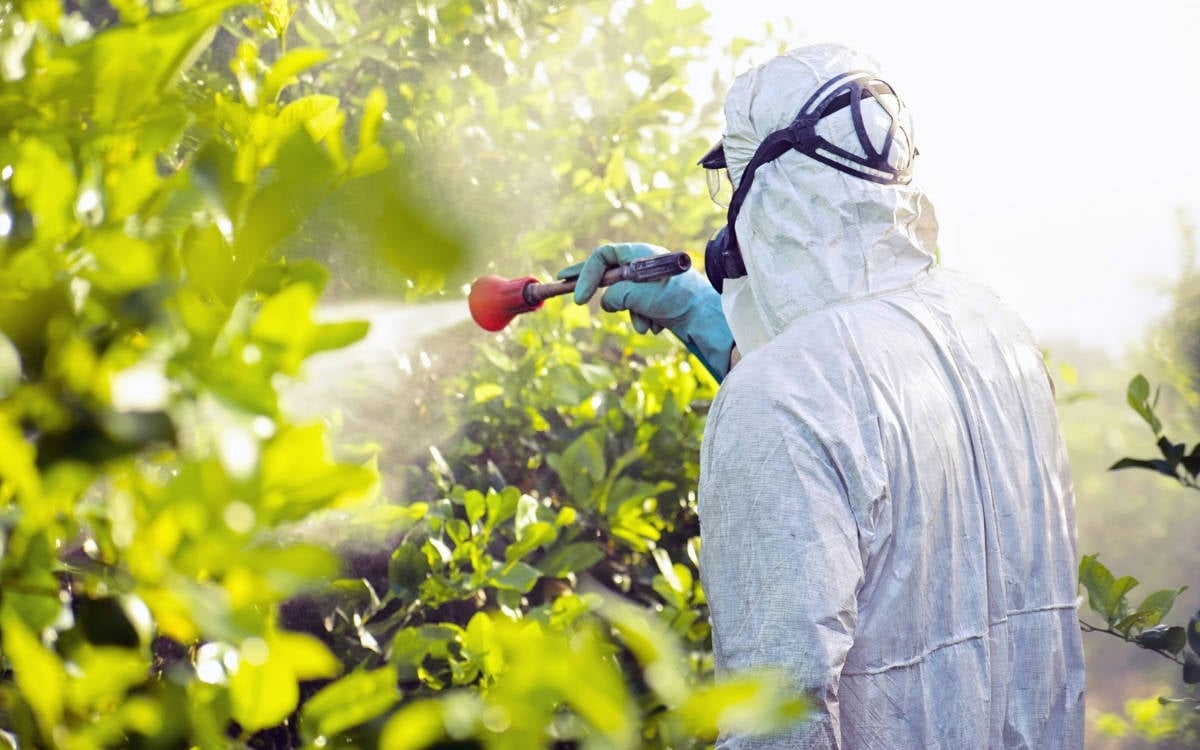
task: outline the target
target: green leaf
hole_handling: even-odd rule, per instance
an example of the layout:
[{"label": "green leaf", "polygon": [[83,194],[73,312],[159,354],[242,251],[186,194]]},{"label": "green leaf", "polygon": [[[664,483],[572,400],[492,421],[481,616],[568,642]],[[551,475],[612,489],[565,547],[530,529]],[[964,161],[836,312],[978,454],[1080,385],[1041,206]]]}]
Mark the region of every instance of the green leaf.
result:
[{"label": "green leaf", "polygon": [[146,241],[130,237],[121,231],[95,232],[83,244],[83,249],[91,254],[93,265],[81,275],[102,289],[119,294],[153,284],[160,276],[160,254],[158,248]]},{"label": "green leaf", "polygon": [[181,69],[185,68],[212,32],[224,9],[235,4],[238,0],[216,0],[180,13],[156,15],[134,26],[118,26],[96,35],[78,51],[94,91],[93,118],[104,128],[135,121],[140,113],[153,108],[161,101],[161,92],[175,81]]},{"label": "green leaf", "polygon": [[424,750],[445,736],[443,717],[443,709],[440,703],[428,700],[407,704],[389,718],[382,731],[379,742],[379,747],[384,750]]},{"label": "green leaf", "polygon": [[[37,533],[30,539],[21,564],[21,576],[3,591],[4,606],[12,608],[33,632],[39,632],[57,619],[63,607],[60,597],[61,585],[52,572],[53,554],[45,533]],[[0,459],[0,469],[4,462]]]},{"label": "green leaf", "polygon": [[312,327],[311,314],[318,297],[317,290],[305,283],[296,283],[284,289],[265,300],[251,328],[251,335],[258,340],[286,347],[301,349],[306,347]]},{"label": "green leaf", "polygon": [[330,581],[338,575],[340,568],[340,561],[331,551],[317,544],[294,543],[283,546],[262,546],[246,550],[242,559],[246,566],[260,575],[280,598],[290,596],[312,586]]},{"label": "green leaf", "polygon": [[693,99],[683,90],[677,89],[661,99],[657,102],[661,108],[668,111],[673,111],[685,114],[689,114],[694,110],[695,106]]},{"label": "green leaf", "polygon": [[280,125],[285,129],[289,129],[304,125],[315,123],[312,127],[314,140],[320,140],[319,134],[323,134],[327,129],[331,120],[339,110],[340,102],[335,96],[325,95],[309,95],[295,100],[286,105],[278,117]]},{"label": "green leaf", "polygon": [[44,736],[52,738],[54,728],[63,717],[67,685],[67,674],[59,657],[40,643],[33,633],[6,603],[0,611],[0,632],[5,656],[11,665],[15,681],[32,709]]},{"label": "green leaf", "polygon": [[665,549],[658,547],[653,550],[652,555],[658,568],[672,590],[678,593],[684,593],[683,585],[676,573],[671,561],[668,553]]},{"label": "green leaf", "polygon": [[1156,625],[1169,613],[1178,595],[1187,589],[1186,585],[1178,589],[1162,590],[1150,594],[1135,610],[1135,614],[1145,616],[1140,627],[1148,627]]},{"label": "green leaf", "polygon": [[540,569],[544,571],[545,575],[552,578],[561,578],[571,573],[579,572],[587,569],[606,557],[603,551],[595,542],[579,542],[570,544],[553,551],[539,562]]},{"label": "green leaf", "polygon": [[492,528],[505,522],[516,514],[523,495],[517,487],[506,487],[499,492],[489,490],[486,499],[488,523]]},{"label": "green leaf", "polygon": [[389,560],[389,581],[392,592],[405,599],[412,599],[430,573],[430,568],[428,560],[423,552],[412,544],[403,544],[394,551]]},{"label": "green leaf", "polygon": [[714,740],[718,731],[760,734],[796,721],[804,715],[808,709],[806,702],[780,689],[776,681],[765,676],[747,675],[700,687],[691,693],[677,712],[690,736]]},{"label": "green leaf", "polygon": [[517,500],[514,524],[515,533],[518,540],[523,537],[527,528],[538,522],[539,500],[528,494],[521,494]]},{"label": "green leaf", "polygon": [[1148,380],[1142,375],[1138,373],[1130,382],[1127,388],[1127,400],[1132,407],[1136,409],[1142,404],[1148,400],[1150,393],[1150,388]]},{"label": "green leaf", "polygon": [[271,657],[285,662],[297,680],[309,680],[334,677],[340,673],[342,666],[325,644],[314,636],[305,633],[280,631],[271,635],[268,641]]},{"label": "green leaf", "polygon": [[301,732],[306,742],[311,743],[318,737],[328,738],[381,716],[394,706],[401,696],[398,686],[398,676],[395,668],[390,665],[373,671],[357,670],[323,688],[306,702],[301,714]]},{"label": "green leaf", "polygon": [[481,383],[476,385],[473,391],[473,398],[476,404],[481,404],[503,395],[504,391],[503,387],[495,383]]},{"label": "green leaf", "polygon": [[1139,373],[1131,381],[1127,389],[1127,401],[1130,407],[1136,411],[1151,428],[1156,436],[1162,432],[1162,424],[1155,412],[1153,405],[1149,402],[1150,396],[1150,387],[1146,378]]},{"label": "green leaf", "polygon": [[370,323],[366,321],[346,321],[335,323],[321,324],[314,326],[306,351],[306,355],[343,348],[355,343],[366,337],[370,329]]},{"label": "green leaf", "polygon": [[1080,583],[1087,589],[1091,609],[1102,616],[1110,623],[1113,619],[1107,604],[1115,582],[1111,573],[1103,564],[1099,562],[1096,555],[1088,555],[1083,558],[1080,564],[1079,575]]},{"label": "green leaf", "polygon": [[1106,617],[1110,622],[1123,616],[1128,610],[1128,606],[1125,600],[1125,594],[1130,590],[1138,585],[1138,580],[1127,575],[1115,580],[1109,590],[1105,602]]},{"label": "green leaf", "polygon": [[129,690],[147,680],[150,667],[149,660],[135,650],[113,647],[87,648],[78,650],[73,658],[74,665],[78,670],[77,676],[68,685],[69,703],[75,710],[82,713],[121,703]]},{"label": "green leaf", "polygon": [[516,562],[503,567],[500,572],[492,574],[489,581],[498,588],[514,590],[523,593],[528,593],[533,587],[541,576],[540,571],[527,563],[521,562]]},{"label": "green leaf", "polygon": [[233,716],[245,730],[253,732],[280,724],[298,706],[299,692],[296,676],[283,659],[272,650],[261,663],[253,663],[246,657],[246,649],[243,649],[237,671],[230,679],[229,689]]},{"label": "green leaf", "polygon": [[[368,94],[362,108],[358,145],[360,149],[366,149],[377,144],[379,129],[388,104],[387,95],[381,87],[375,87]],[[386,151],[384,155],[386,165]]]},{"label": "green leaf", "polygon": [[379,143],[373,143],[359,150],[352,159],[347,175],[350,179],[360,177],[381,171],[389,165],[389,158],[386,150]]},{"label": "green leaf", "polygon": [[557,528],[552,524],[540,521],[523,528],[518,534],[518,539],[516,543],[509,546],[505,551],[505,560],[511,562],[521,558],[537,548],[551,544],[557,539]]},{"label": "green leaf", "polygon": [[[325,149],[318,146],[308,132],[299,131],[286,138],[276,153],[273,172],[274,179],[260,189],[251,197],[245,210],[245,220],[238,229],[234,241],[234,253],[241,278],[245,278],[286,238],[293,234],[303,221],[330,193],[337,177],[335,164]],[[313,119],[304,123],[309,130],[314,130]]]},{"label": "green leaf", "polygon": [[1141,468],[1148,469],[1173,478],[1177,477],[1175,468],[1169,462],[1159,459],[1153,459],[1147,460],[1139,459],[1123,458],[1109,467],[1109,470],[1119,470],[1129,468]]},{"label": "green leaf", "polygon": [[279,92],[296,78],[302,72],[328,59],[330,53],[326,50],[320,49],[296,49],[283,54],[273,65],[263,80],[262,99],[267,102],[273,102],[277,99]]},{"label": "green leaf", "polygon": [[463,496],[463,502],[469,523],[473,525],[479,522],[484,516],[487,511],[486,502],[483,493],[477,490],[467,490]]},{"label": "green leaf", "polygon": [[76,197],[77,179],[71,163],[52,146],[36,138],[27,137],[19,145],[11,180],[13,192],[25,201],[33,215],[38,237],[45,241],[53,242],[65,238],[75,225],[73,205]]}]

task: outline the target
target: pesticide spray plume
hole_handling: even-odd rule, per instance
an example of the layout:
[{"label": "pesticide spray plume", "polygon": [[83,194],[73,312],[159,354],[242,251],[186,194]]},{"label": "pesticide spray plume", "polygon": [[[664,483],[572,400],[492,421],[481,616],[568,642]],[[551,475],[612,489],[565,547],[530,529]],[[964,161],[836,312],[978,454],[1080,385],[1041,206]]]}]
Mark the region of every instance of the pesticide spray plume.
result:
[{"label": "pesticide spray plume", "polygon": [[[477,279],[472,285],[468,298],[471,316],[480,327],[489,331],[500,331],[517,315],[539,309],[546,299],[573,292],[577,282],[575,278],[542,284],[534,277],[511,279],[490,275]],[[600,286],[604,287],[620,281],[644,282],[664,279],[687,271],[691,266],[691,257],[681,251],[637,260],[611,268],[601,277]]]}]

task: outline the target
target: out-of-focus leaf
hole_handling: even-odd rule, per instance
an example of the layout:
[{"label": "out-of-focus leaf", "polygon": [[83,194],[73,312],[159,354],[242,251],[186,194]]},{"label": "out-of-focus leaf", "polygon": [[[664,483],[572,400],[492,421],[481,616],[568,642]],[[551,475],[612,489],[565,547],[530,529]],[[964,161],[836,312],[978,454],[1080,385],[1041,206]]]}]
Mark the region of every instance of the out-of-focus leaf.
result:
[{"label": "out-of-focus leaf", "polygon": [[388,104],[386,94],[382,88],[376,87],[370,91],[364,103],[360,124],[359,141],[359,148],[364,149],[377,144],[380,125]]},{"label": "out-of-focus leaf", "polygon": [[331,737],[382,715],[392,707],[400,698],[397,673],[394,667],[386,666],[373,671],[357,670],[323,688],[305,703],[301,716],[301,732],[307,743],[311,743],[318,737]]},{"label": "out-of-focus leaf", "polygon": [[341,564],[335,555],[324,547],[314,544],[295,543],[282,546],[263,546],[250,549],[245,552],[242,561],[248,569],[255,571],[279,597],[290,596],[318,584],[330,582],[338,573]]},{"label": "out-of-focus leaf", "polygon": [[306,131],[297,131],[285,140],[279,149],[275,163],[276,177],[251,197],[246,208],[246,219],[235,239],[233,253],[237,261],[239,279],[243,279],[287,237],[299,227],[303,218],[315,209],[331,192],[336,174],[336,167],[327,153],[315,143]]},{"label": "out-of-focus leaf", "polygon": [[23,198],[36,218],[37,236],[48,242],[59,241],[67,236],[74,224],[73,206],[77,188],[77,179],[72,164],[49,144],[34,137],[28,137],[20,143],[12,173],[12,188],[15,194]]},{"label": "out-of-focus leaf", "polygon": [[264,101],[273,102],[277,99],[279,92],[290,83],[301,73],[327,60],[330,54],[327,50],[306,48],[290,50],[273,63],[269,71],[263,80],[262,95]]},{"label": "out-of-focus leaf", "polygon": [[78,676],[70,681],[68,691],[70,705],[80,712],[102,708],[122,702],[131,688],[147,680],[150,664],[146,657],[134,650],[112,647],[85,647],[72,657],[78,670]]},{"label": "out-of-focus leaf", "polygon": [[403,544],[396,548],[390,557],[388,570],[390,586],[395,594],[406,599],[412,599],[421,585],[429,574],[430,568],[427,558],[418,548],[410,544]]},{"label": "out-of-focus leaf", "polygon": [[1200,684],[1200,655],[1192,651],[1188,651],[1185,655],[1185,662],[1183,668],[1183,679],[1184,683],[1189,685]]},{"label": "out-of-focus leaf", "polygon": [[7,603],[0,610],[0,628],[4,653],[12,668],[14,678],[33,711],[44,736],[52,736],[54,727],[62,718],[66,699],[67,675],[62,662],[56,654],[43,646],[21,619],[13,613]]},{"label": "out-of-focus leaf", "polygon": [[141,644],[140,634],[131,621],[120,600],[114,597],[91,598],[85,595],[77,595],[71,600],[75,619],[88,641],[92,644],[135,648]]},{"label": "out-of-focus leaf", "polygon": [[320,352],[341,349],[365,338],[370,331],[370,323],[366,321],[347,321],[334,323],[314,325],[307,349],[307,354],[313,354]]},{"label": "out-of-focus leaf", "polygon": [[84,249],[91,254],[95,265],[81,275],[102,288],[115,293],[121,293],[149,285],[158,280],[160,272],[160,254],[157,248],[149,242],[130,237],[120,230],[93,233],[84,244]]},{"label": "out-of-focus leaf", "polygon": [[510,562],[521,558],[539,547],[549,545],[557,539],[557,530],[555,526],[549,523],[540,521],[527,526],[520,532],[517,542],[509,546],[505,552],[505,559]]},{"label": "out-of-focus leaf", "polygon": [[0,332],[0,399],[6,398],[15,390],[21,379],[22,366],[19,352],[13,343],[4,333]]},{"label": "out-of-focus leaf", "polygon": [[1138,459],[1124,458],[1113,464],[1109,469],[1112,470],[1117,470],[1129,468],[1143,468],[1152,470],[1170,477],[1175,477],[1176,473],[1174,468],[1169,462],[1159,459],[1152,459],[1148,460]]},{"label": "out-of-focus leaf", "polygon": [[382,731],[379,743],[380,750],[423,750],[444,737],[443,710],[440,703],[428,699],[407,704],[389,718]]},{"label": "out-of-focus leaf", "polygon": [[544,571],[546,576],[554,578],[561,578],[571,573],[576,573],[586,570],[604,558],[604,553],[595,542],[579,542],[562,547],[548,555],[539,562],[539,568]]},{"label": "out-of-focus leaf", "polygon": [[[247,659],[244,648],[237,671],[230,679],[230,696],[233,716],[244,729],[252,732],[279,724],[296,708],[299,700],[299,691],[296,676],[280,655],[269,651],[259,664]],[[267,646],[263,645],[261,650],[268,650]]]},{"label": "out-of-focus leaf", "polygon": [[323,429],[319,423],[283,431],[267,442],[262,453],[261,470],[264,510],[285,517],[298,517],[323,504],[339,507],[365,501],[367,491],[376,483],[377,475],[370,468],[337,463],[332,460]]},{"label": "out-of-focus leaf", "polygon": [[214,29],[224,9],[236,4],[238,0],[214,0],[179,13],[154,16],[135,26],[120,26],[105,31],[80,47],[76,54],[94,92],[93,116],[98,123],[107,127],[134,120],[138,114],[154,104],[164,88],[173,81],[180,71],[199,50],[200,46]]},{"label": "out-of-focus leaf", "polygon": [[387,168],[364,176],[345,186],[335,197],[335,210],[351,225],[370,228],[370,235],[365,237],[390,264],[406,276],[415,280],[423,274],[447,274],[456,268],[464,256],[462,243],[448,227],[438,222],[436,213],[419,198],[419,192],[408,184],[400,166],[394,163]]},{"label": "out-of-focus leaf", "polygon": [[299,680],[308,680],[334,677],[341,672],[341,663],[320,640],[308,634],[282,631],[272,634],[268,641],[271,657],[280,659],[287,664],[295,678]]},{"label": "out-of-focus leaf", "polygon": [[31,631],[39,632],[57,619],[63,607],[60,597],[61,585],[52,573],[53,554],[45,533],[37,533],[30,539],[20,566],[21,576],[5,587],[3,603],[17,614]]},{"label": "out-of-focus leaf", "polygon": [[764,676],[743,676],[699,688],[691,693],[678,712],[686,730],[691,735],[711,740],[715,738],[719,729],[731,733],[764,733],[785,726],[802,718],[807,708],[805,701],[798,696],[790,696],[779,688],[778,681]]},{"label": "out-of-focus leaf", "polygon": [[522,593],[528,593],[533,587],[541,575],[540,571],[536,568],[523,562],[516,562],[503,567],[500,571],[491,576],[492,583],[499,588],[516,590]]}]

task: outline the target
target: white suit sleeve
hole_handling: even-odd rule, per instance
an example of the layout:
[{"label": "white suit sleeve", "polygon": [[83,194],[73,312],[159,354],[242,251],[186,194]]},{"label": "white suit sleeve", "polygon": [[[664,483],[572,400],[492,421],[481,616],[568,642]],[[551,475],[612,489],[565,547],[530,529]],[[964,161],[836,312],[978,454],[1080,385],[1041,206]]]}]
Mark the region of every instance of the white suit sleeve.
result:
[{"label": "white suit sleeve", "polygon": [[702,537],[700,573],[711,610],[716,668],[722,674],[759,669],[778,669],[793,688],[805,692],[814,710],[810,721],[781,737],[722,737],[719,748],[820,748],[840,746],[838,693],[841,671],[853,640],[857,616],[857,595],[865,575],[857,524],[851,505],[856,468],[844,466],[844,451],[824,445],[796,415],[769,408],[713,409],[703,452],[699,502]]}]

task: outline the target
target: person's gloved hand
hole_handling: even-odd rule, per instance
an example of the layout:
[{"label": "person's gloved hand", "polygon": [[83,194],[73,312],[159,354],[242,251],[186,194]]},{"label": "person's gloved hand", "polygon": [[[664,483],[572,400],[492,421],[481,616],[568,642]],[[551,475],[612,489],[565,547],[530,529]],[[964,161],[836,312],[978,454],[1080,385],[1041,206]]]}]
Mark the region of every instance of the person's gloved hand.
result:
[{"label": "person's gloved hand", "polygon": [[[720,382],[728,372],[734,340],[721,308],[720,296],[697,270],[692,269],[682,274],[653,282],[620,281],[609,286],[601,298],[601,307],[610,313],[629,309],[634,329],[639,332],[671,330]],[[602,276],[608,268],[642,258],[668,252],[660,247],[642,243],[603,244],[595,249],[586,261],[564,269],[556,276],[561,279],[577,278],[574,296],[576,304],[586,303],[597,291]]]}]

